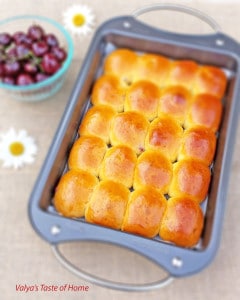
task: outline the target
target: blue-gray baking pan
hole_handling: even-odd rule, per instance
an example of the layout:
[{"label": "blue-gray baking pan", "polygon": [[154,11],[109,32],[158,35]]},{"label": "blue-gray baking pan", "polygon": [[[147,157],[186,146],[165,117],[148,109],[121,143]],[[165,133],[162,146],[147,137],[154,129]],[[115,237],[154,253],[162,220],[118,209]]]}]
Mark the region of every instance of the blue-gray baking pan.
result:
[{"label": "blue-gray baking pan", "polygon": [[[94,283],[110,288],[128,291],[145,291],[160,287],[170,282],[174,278],[191,275],[200,271],[212,261],[216,253],[220,240],[225,206],[227,199],[227,190],[231,167],[231,160],[233,152],[238,120],[240,92],[240,45],[230,37],[220,32],[214,21],[197,11],[184,7],[172,5],[164,6],[168,9],[181,11],[195,15],[208,23],[216,32],[206,35],[194,35],[178,34],[157,29],[140,22],[136,17],[142,13],[155,9],[163,9],[162,5],[156,5],[152,7],[147,7],[131,16],[124,16],[111,19],[103,24],[96,32],[88,51],[56,133],[29,200],[29,216],[33,227],[40,236],[50,244],[56,256],[64,266],[82,278]],[[108,54],[116,48],[127,48],[139,52],[156,53],[174,59],[190,59],[202,64],[213,65],[225,70],[228,77],[227,91],[224,98],[224,109],[221,126],[219,132],[216,154],[214,161],[210,188],[204,209],[205,213],[204,229],[200,241],[196,247],[190,249],[177,246],[158,239],[151,239],[103,227],[85,222],[84,218],[74,219],[63,217],[56,212],[52,203],[53,194],[60,177],[66,169],[69,151],[76,137],[81,120],[89,106],[91,89],[94,82],[101,73],[104,59]],[[148,258],[168,272],[169,276],[156,282],[140,285],[134,285],[108,281],[87,273],[74,266],[60,253],[59,244],[73,241],[93,241],[109,243],[128,248]]]}]

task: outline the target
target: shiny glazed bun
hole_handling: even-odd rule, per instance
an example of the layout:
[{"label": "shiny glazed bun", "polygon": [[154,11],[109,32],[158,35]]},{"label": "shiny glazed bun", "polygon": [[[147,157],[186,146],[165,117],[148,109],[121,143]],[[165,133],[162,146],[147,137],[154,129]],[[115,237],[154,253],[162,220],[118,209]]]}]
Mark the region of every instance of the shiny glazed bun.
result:
[{"label": "shiny glazed bun", "polygon": [[100,105],[98,106],[94,106],[90,108],[84,117],[79,128],[79,133],[82,137],[82,135],[93,136],[97,136],[101,138],[107,143],[109,143],[110,125],[113,118],[116,114],[116,113],[113,108],[104,105]]},{"label": "shiny glazed bun", "polygon": [[222,111],[222,105],[220,100],[216,97],[209,94],[199,94],[193,98],[193,102],[190,108],[186,119],[185,126],[187,129],[196,125],[201,125],[206,127],[210,129],[214,132],[218,130],[221,119]]},{"label": "shiny glazed bun", "polygon": [[162,218],[164,212],[167,206],[167,201],[161,193],[155,189],[150,187],[145,187],[131,193],[130,199],[128,203],[122,227],[122,230],[125,231],[151,238],[157,235],[159,231]]},{"label": "shiny glazed bun", "polygon": [[154,84],[148,81],[141,80],[136,82],[130,86],[126,93],[126,97],[124,105],[124,110],[127,111],[131,111],[133,110],[142,113],[150,120],[154,119],[157,115],[158,111],[158,106],[160,95],[160,91],[158,87]]},{"label": "shiny glazed bun", "polygon": [[150,54],[146,53],[141,56],[140,57],[136,74],[137,79],[140,80],[147,80],[154,83],[159,87],[163,87],[166,83],[169,73],[171,63],[169,59],[160,55],[154,54]]},{"label": "shiny glazed bun", "polygon": [[194,61],[188,60],[177,60],[172,63],[171,66],[168,79],[168,85],[175,85],[182,86],[189,90],[192,90],[196,74],[198,69],[198,65]]},{"label": "shiny glazed bun", "polygon": [[194,87],[194,92],[197,94],[211,94],[217,97],[218,98],[222,98],[224,95],[226,88],[227,82],[227,78],[224,72],[219,68],[211,66],[201,66],[203,67],[199,67],[199,69],[196,75]]},{"label": "shiny glazed bun", "polygon": [[149,125],[147,118],[139,112],[131,111],[120,113],[113,118],[111,126],[110,135],[110,141],[113,146],[121,144],[125,145],[133,149],[138,154],[144,151],[145,147],[145,139]]},{"label": "shiny glazed bun", "polygon": [[173,169],[173,178],[170,186],[169,193],[170,197],[177,197],[181,196],[190,198],[200,203],[206,198],[209,186],[210,180],[210,176],[211,176],[209,168],[204,164],[197,160],[191,159],[187,159],[185,160],[181,160],[174,164]]},{"label": "shiny glazed bun", "polygon": [[196,245],[200,239],[203,227],[204,221],[203,213],[199,204],[196,202],[186,197],[179,197],[175,198],[168,199],[167,207],[162,220],[159,234],[161,238],[167,241],[172,242],[179,246],[186,247],[192,247]]},{"label": "shiny glazed bun", "polygon": [[98,177],[99,168],[105,154],[107,150],[107,146],[105,142],[101,139],[97,137],[93,136],[82,136],[77,140],[75,141],[72,148],[70,152],[68,163],[70,169],[81,169],[89,172]]},{"label": "shiny glazed bun", "polygon": [[109,148],[105,156],[101,166],[100,173],[100,179],[103,180],[107,179],[119,182],[123,184],[129,188],[133,185],[133,179],[134,171],[137,160],[137,156],[135,152],[130,148],[123,145],[119,145],[114,147]]},{"label": "shiny glazed bun", "polygon": [[136,80],[136,73],[137,75],[136,69],[138,62],[138,55],[133,51],[132,51],[128,49],[120,48],[113,51],[106,57],[104,65],[104,73],[107,75],[111,74],[117,76],[120,80],[120,81],[123,86],[127,86]]},{"label": "shiny glazed bun", "polygon": [[178,158],[180,160],[188,158],[192,158],[198,160],[207,165],[211,164],[215,153],[216,145],[216,135],[209,129],[201,126],[197,126],[189,129],[184,132],[182,143],[179,153]]},{"label": "shiny glazed bun", "polygon": [[187,113],[191,100],[191,95],[188,90],[181,86],[171,86],[165,88],[161,91],[161,95],[159,103],[159,115],[162,113],[169,115],[173,117],[183,126]]},{"label": "shiny glazed bun", "polygon": [[102,76],[98,78],[94,85],[92,93],[91,101],[93,105],[108,105],[118,112],[119,112],[123,111],[123,107],[125,96],[125,89],[123,89],[120,85],[119,79],[116,76],[112,75],[102,75]]},{"label": "shiny glazed bun", "polygon": [[89,173],[85,171],[79,170],[70,170],[62,176],[56,188],[54,198],[54,205],[57,211],[64,216],[69,217],[80,217],[84,216],[85,208],[86,205],[90,199],[92,193],[98,182],[97,178]]},{"label": "shiny glazed bun", "polygon": [[181,141],[183,133],[183,129],[177,121],[173,118],[165,114],[161,114],[158,118],[154,119],[151,123],[146,137],[146,141],[145,145],[147,150],[157,150],[163,152],[171,161],[175,161],[177,157],[179,148],[181,144]]},{"label": "shiny glazed bun", "polygon": [[158,151],[148,150],[141,154],[138,158],[137,164],[135,170],[133,187],[136,189],[147,186],[153,187],[157,189],[164,194],[168,192],[169,187],[172,177],[172,165],[169,159],[165,155]]},{"label": "shiny glazed bun", "polygon": [[105,180],[100,182],[98,186],[96,187],[88,204],[86,208],[85,215],[86,221],[104,226],[110,227],[116,229],[120,229],[122,225],[123,219],[129,198],[130,193],[129,189],[120,183],[117,183],[113,181]]}]

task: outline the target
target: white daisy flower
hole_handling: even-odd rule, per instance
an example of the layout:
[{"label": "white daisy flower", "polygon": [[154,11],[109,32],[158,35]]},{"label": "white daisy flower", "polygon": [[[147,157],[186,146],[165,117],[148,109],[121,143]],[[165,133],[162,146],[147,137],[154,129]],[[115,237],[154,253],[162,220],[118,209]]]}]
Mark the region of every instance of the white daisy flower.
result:
[{"label": "white daisy flower", "polygon": [[37,152],[37,147],[35,143],[33,138],[29,136],[25,130],[21,130],[17,133],[12,127],[8,132],[0,135],[0,158],[3,162],[3,167],[12,167],[16,169],[20,168],[25,164],[30,164],[34,162],[35,156]]},{"label": "white daisy flower", "polygon": [[91,10],[88,6],[84,5],[74,5],[70,7],[63,14],[63,19],[64,25],[68,30],[72,32],[73,35],[86,35],[91,31],[94,24],[95,17]]}]

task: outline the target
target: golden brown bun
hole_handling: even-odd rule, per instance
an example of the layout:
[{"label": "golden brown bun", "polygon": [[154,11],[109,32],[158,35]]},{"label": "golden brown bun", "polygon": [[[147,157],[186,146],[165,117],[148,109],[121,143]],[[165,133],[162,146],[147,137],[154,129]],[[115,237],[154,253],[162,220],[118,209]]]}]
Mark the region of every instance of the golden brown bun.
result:
[{"label": "golden brown bun", "polygon": [[149,150],[142,153],[138,158],[137,164],[135,170],[133,187],[136,189],[146,186],[154,187],[164,194],[168,192],[169,187],[172,177],[172,165],[169,159],[161,153],[162,152]]},{"label": "golden brown bun", "polygon": [[95,189],[89,202],[86,208],[85,215],[86,221],[104,226],[110,227],[116,229],[120,229],[122,225],[124,215],[129,198],[130,192],[125,186],[120,183],[117,183],[113,181],[105,180],[107,181],[101,181]]},{"label": "golden brown bun", "polygon": [[125,96],[125,89],[123,89],[120,85],[119,79],[116,76],[112,75],[104,75],[100,77],[99,77],[95,83],[93,88],[91,100],[94,105],[108,105],[118,112],[124,111],[123,110],[123,108]]},{"label": "golden brown bun", "polygon": [[97,136],[101,138],[107,143],[109,143],[109,139],[110,129],[111,122],[116,113],[113,108],[104,105],[100,105],[98,106],[94,106],[90,108],[84,117],[79,128],[79,134],[85,136]]},{"label": "golden brown bun", "polygon": [[220,100],[216,97],[209,94],[199,94],[193,98],[193,102],[190,108],[186,119],[185,125],[186,129],[197,125],[201,125],[206,127],[210,129],[214,132],[218,130],[221,119],[222,111],[222,105]]},{"label": "golden brown bun", "polygon": [[187,197],[195,200],[200,203],[206,198],[209,186],[210,180],[210,171],[208,167],[204,164],[197,160],[191,159],[187,159],[185,160],[181,160],[174,164],[173,169],[173,178],[170,186],[169,193],[170,197]]},{"label": "golden brown bun", "polygon": [[90,199],[94,189],[98,182],[97,178],[89,173],[85,171],[79,170],[70,170],[62,176],[56,188],[54,199],[54,205],[57,211],[64,216],[69,217],[80,217],[84,216],[85,208],[86,205]]},{"label": "golden brown bun", "polygon": [[114,117],[111,125],[110,136],[110,141],[113,146],[121,144],[125,145],[133,149],[138,154],[144,151],[145,147],[145,139],[147,131],[149,126],[149,122],[145,116],[138,112],[132,111],[120,113]]},{"label": "golden brown bun", "polygon": [[133,51],[132,51],[128,49],[120,48],[115,50],[108,55],[105,60],[104,67],[104,73],[108,75],[113,75],[117,76],[120,80],[120,81],[123,86],[127,86],[129,85],[136,80],[136,73],[137,75],[136,69],[138,62],[138,55]]},{"label": "golden brown bun", "polygon": [[154,83],[159,87],[163,87],[165,84],[167,80],[169,73],[171,63],[169,59],[160,55],[152,54],[147,54],[147,53],[140,56],[138,65],[136,73],[136,76],[138,80],[148,80]]},{"label": "golden brown bun", "polygon": [[96,176],[98,176],[100,165],[107,150],[107,146],[105,142],[101,139],[97,137],[93,136],[83,136],[74,142],[73,146],[70,152],[68,163],[70,169],[81,169],[89,172]]},{"label": "golden brown bun", "polygon": [[193,87],[193,83],[195,79],[196,74],[198,70],[198,65],[194,61],[188,60],[179,60],[175,61],[171,64],[170,73],[169,71],[168,85],[177,85],[182,86],[191,91]]},{"label": "golden brown bun", "polygon": [[201,66],[203,67],[199,67],[199,69],[197,73],[195,78],[194,91],[197,94],[211,94],[219,98],[222,98],[225,92],[227,83],[227,78],[224,72],[219,68],[211,66]]},{"label": "golden brown bun", "polygon": [[160,91],[158,87],[154,84],[148,81],[141,80],[136,82],[128,89],[126,93],[126,97],[124,105],[124,110],[127,111],[137,111],[143,114],[150,120],[154,119],[157,115],[158,111],[158,106],[160,95]]},{"label": "golden brown bun", "polygon": [[167,208],[162,219],[160,230],[160,237],[164,240],[172,242],[179,246],[186,247],[192,247],[197,244],[201,236],[202,231],[203,227],[204,221],[203,213],[199,204],[196,202],[186,197],[178,197],[176,198],[172,198],[168,200]]},{"label": "golden brown bun", "polygon": [[178,158],[180,160],[188,158],[192,158],[194,159],[199,160],[207,165],[211,164],[215,153],[216,145],[216,135],[209,129],[201,126],[197,126],[189,129],[184,132],[184,134]]},{"label": "golden brown bun", "polygon": [[171,161],[175,161],[178,154],[178,151],[180,146],[183,133],[183,129],[175,119],[162,113],[158,118],[154,119],[150,125],[147,136],[146,137],[146,141],[145,145],[147,150],[158,150],[164,153]]},{"label": "golden brown bun", "polygon": [[157,235],[159,231],[162,218],[167,205],[167,202],[165,198],[160,192],[153,188],[149,187],[146,187],[135,191],[131,193],[130,199],[128,203],[122,227],[122,230],[125,231],[151,238]]},{"label": "golden brown bun", "polygon": [[137,161],[137,157],[135,151],[130,148],[123,145],[119,145],[114,147],[109,148],[104,158],[100,171],[100,179],[103,180],[107,179],[122,183],[129,188],[133,185],[133,178],[135,166]]},{"label": "golden brown bun", "polygon": [[173,117],[183,126],[191,100],[191,95],[188,90],[181,86],[171,86],[165,88],[161,91],[161,95],[159,103],[159,115],[162,113],[167,114]]}]

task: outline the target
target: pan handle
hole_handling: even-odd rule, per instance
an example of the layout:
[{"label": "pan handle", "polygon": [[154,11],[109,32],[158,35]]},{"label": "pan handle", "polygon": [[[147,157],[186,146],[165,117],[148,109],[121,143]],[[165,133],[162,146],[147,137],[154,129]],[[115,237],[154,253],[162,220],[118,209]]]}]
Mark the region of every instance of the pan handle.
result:
[{"label": "pan handle", "polygon": [[89,282],[103,287],[122,291],[133,292],[148,291],[157,289],[162,288],[169,284],[173,281],[174,278],[169,274],[164,278],[161,280],[155,282],[144,284],[127,284],[118,282],[110,281],[109,280],[98,277],[86,272],[79,268],[78,268],[65,258],[65,257],[61,252],[58,244],[52,244],[51,246],[53,253],[62,266],[63,266],[69,271],[80,278]]},{"label": "pan handle", "polygon": [[132,12],[132,16],[135,18],[139,17],[139,16],[152,11],[160,10],[164,10],[182,12],[196,17],[208,24],[215,32],[219,33],[222,31],[220,26],[216,21],[206,14],[198,10],[197,9],[182,5],[165,3],[161,3],[157,4],[154,4],[142,7]]}]

